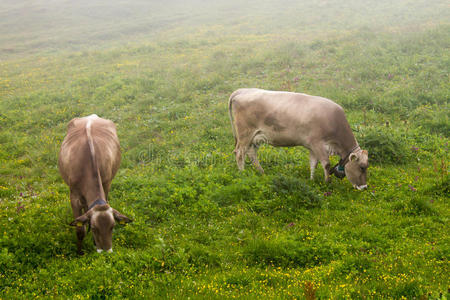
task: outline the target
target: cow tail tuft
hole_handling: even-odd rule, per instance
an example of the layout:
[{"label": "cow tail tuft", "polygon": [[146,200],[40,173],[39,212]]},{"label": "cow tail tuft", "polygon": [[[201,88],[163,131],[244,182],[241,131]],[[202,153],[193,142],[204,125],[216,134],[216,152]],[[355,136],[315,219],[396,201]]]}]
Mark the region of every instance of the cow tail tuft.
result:
[{"label": "cow tail tuft", "polygon": [[235,141],[235,147],[237,144],[237,136],[235,127],[233,117],[232,105],[233,99],[236,94],[237,91],[236,91],[232,93],[229,99],[228,107],[229,111],[229,114],[232,130]]}]

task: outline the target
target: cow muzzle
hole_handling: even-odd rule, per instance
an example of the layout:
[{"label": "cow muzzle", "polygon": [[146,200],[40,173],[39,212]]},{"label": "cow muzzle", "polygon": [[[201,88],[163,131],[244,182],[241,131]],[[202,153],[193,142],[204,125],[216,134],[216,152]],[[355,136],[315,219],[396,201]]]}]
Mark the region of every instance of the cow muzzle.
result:
[{"label": "cow muzzle", "polygon": [[[106,252],[110,253],[114,252],[113,251],[111,247],[110,249],[106,250]],[[98,249],[97,247],[97,253],[102,253],[103,251],[103,249]]]},{"label": "cow muzzle", "polygon": [[360,186],[354,185],[355,188],[359,190],[362,190],[367,189],[367,183],[366,185],[362,185]]}]

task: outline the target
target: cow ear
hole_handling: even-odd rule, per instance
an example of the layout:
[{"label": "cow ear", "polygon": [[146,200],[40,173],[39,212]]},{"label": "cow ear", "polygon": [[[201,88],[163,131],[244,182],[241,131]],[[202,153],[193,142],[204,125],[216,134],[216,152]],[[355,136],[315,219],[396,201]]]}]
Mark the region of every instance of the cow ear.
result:
[{"label": "cow ear", "polygon": [[352,161],[358,161],[359,159],[360,158],[356,155],[358,154],[352,153],[351,153],[349,157],[349,160]]},{"label": "cow ear", "polygon": [[118,210],[113,209],[113,214],[115,219],[119,224],[123,224],[132,222],[133,221],[126,216],[117,211]]},{"label": "cow ear", "polygon": [[78,217],[73,221],[69,224],[72,226],[78,226],[80,227],[87,223],[89,220],[89,215],[86,213]]}]

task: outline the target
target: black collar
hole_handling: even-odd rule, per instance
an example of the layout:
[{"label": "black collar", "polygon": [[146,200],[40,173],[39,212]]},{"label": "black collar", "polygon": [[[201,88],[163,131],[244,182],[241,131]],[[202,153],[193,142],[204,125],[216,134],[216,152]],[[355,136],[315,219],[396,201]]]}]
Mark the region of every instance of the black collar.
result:
[{"label": "black collar", "polygon": [[89,210],[95,206],[98,205],[103,205],[108,203],[104,200],[100,198],[98,199],[91,204],[88,208],[88,210]]},{"label": "black collar", "polygon": [[342,167],[343,167],[348,163],[349,157],[351,154],[352,153],[359,148],[359,145],[356,145],[344,158],[339,161],[338,165]]}]

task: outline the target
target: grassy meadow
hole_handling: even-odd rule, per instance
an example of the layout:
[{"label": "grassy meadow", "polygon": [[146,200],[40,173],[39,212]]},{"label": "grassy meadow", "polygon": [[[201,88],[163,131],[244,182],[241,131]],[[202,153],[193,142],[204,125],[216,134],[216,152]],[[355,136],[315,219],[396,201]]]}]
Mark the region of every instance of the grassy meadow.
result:
[{"label": "grassy meadow", "polygon": [[[146,1],[7,1],[0,2],[0,299],[60,298],[65,299],[145,298],[150,299],[267,299],[378,299],[448,299],[450,286],[449,187],[450,9],[446,1],[433,0],[273,1]],[[239,173],[233,156],[234,142],[228,115],[228,96],[241,86],[293,91],[328,97],[343,106],[359,144],[370,153],[369,190],[355,191],[347,180],[334,179],[325,185],[320,165],[313,181],[309,180],[308,152],[301,147],[289,148],[260,147],[259,156],[266,175],[260,175],[248,162],[245,170]],[[57,170],[57,155],[70,119],[95,113],[116,123],[122,151],[122,164],[112,184],[109,201],[111,206],[132,218],[135,222],[114,228],[113,253],[96,254],[90,232],[84,240],[85,256],[77,256],[75,230],[68,225],[72,220],[68,189]]]}]

